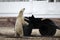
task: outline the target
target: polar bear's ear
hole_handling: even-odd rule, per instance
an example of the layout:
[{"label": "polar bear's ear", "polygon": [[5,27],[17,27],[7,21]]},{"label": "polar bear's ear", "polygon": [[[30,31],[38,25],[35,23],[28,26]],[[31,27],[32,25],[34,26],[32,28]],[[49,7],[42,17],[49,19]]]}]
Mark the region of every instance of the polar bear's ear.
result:
[{"label": "polar bear's ear", "polygon": [[24,13],[25,8],[24,8],[19,11],[19,15],[17,16],[23,16],[23,11]]}]

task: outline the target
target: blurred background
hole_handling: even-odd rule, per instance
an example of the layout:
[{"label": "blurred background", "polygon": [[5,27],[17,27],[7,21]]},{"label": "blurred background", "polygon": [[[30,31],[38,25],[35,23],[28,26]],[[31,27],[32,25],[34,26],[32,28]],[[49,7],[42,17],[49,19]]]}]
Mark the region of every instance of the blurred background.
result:
[{"label": "blurred background", "polygon": [[[17,18],[19,12],[22,8],[25,8],[24,14],[23,14],[25,18],[25,16],[28,17],[32,15],[34,15],[35,18],[48,18],[51,19],[56,25],[60,27],[60,0],[0,0],[0,30],[4,30],[5,31],[5,26],[7,28],[7,30],[11,30],[12,28],[9,28],[9,27],[15,27],[16,18]],[[4,28],[3,28],[4,27]],[[37,31],[37,30],[36,30]],[[9,32],[9,31],[8,32]]]},{"label": "blurred background", "polygon": [[[59,22],[60,22],[60,0],[0,0],[0,26],[8,26],[9,25],[9,26],[14,26],[15,25],[16,18],[18,15],[19,12],[22,8],[25,8],[25,11],[24,11],[24,18],[26,15],[28,18],[29,16],[34,15],[35,18],[49,18],[52,19],[53,21],[60,26]],[[7,25],[8,24],[8,25]]]},{"label": "blurred background", "polygon": [[8,16],[9,17],[17,17],[17,16],[19,12],[22,8],[25,8],[24,16],[31,16],[32,14],[36,17],[39,18],[43,17],[41,18],[60,18],[60,0],[0,0],[0,16],[4,17]]}]

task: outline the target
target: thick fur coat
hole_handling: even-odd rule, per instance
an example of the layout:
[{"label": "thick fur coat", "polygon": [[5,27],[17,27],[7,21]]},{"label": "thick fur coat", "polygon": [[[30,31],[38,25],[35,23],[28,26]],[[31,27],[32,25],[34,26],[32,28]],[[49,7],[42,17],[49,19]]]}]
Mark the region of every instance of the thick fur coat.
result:
[{"label": "thick fur coat", "polygon": [[24,20],[23,13],[25,9],[24,7],[22,10],[20,10],[19,14],[16,20],[15,27],[15,36],[23,36],[23,26],[29,24],[25,21]]}]

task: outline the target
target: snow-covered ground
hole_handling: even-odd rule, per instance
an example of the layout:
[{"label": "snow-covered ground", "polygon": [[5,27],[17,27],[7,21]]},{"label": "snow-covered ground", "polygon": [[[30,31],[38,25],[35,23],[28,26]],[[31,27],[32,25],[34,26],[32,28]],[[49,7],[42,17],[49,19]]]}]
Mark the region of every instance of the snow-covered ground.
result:
[{"label": "snow-covered ground", "polygon": [[[10,36],[14,37],[15,31],[14,32],[14,27],[0,27],[0,37],[2,35],[4,37]],[[39,34],[39,29],[33,29],[31,35],[37,36],[41,36],[40,32]],[[60,30],[57,29],[57,30],[54,36],[59,36],[60,38]]]},{"label": "snow-covered ground", "polygon": [[31,16],[32,14],[36,17],[37,17],[41,18],[39,17],[47,18],[60,18],[60,3],[58,2],[56,3],[43,1],[37,1],[31,2],[33,1],[29,2],[0,2],[0,17],[3,16],[4,17],[8,16],[8,17],[12,16],[10,17],[16,17],[17,16],[19,11],[23,8],[25,8],[26,9],[24,13],[24,16]]}]

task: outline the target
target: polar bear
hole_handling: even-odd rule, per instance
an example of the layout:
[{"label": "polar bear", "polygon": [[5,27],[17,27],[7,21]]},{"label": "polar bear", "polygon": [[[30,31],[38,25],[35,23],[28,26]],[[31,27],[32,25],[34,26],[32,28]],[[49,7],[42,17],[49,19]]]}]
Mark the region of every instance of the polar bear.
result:
[{"label": "polar bear", "polygon": [[25,26],[29,24],[25,21],[24,20],[23,13],[25,9],[26,8],[24,8],[20,10],[19,13],[19,14],[16,20],[15,27],[15,36],[19,36],[17,37],[22,36],[23,36],[23,26]]}]

